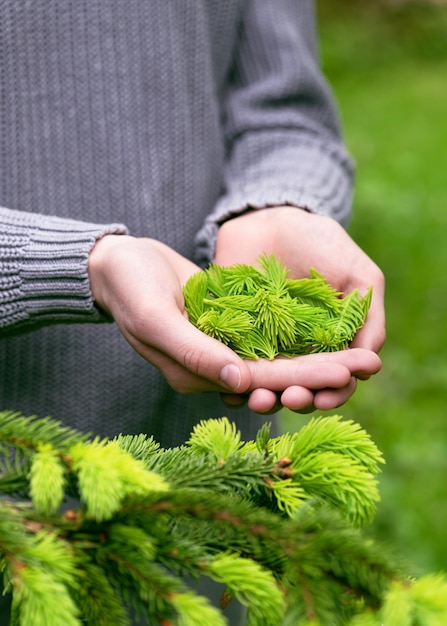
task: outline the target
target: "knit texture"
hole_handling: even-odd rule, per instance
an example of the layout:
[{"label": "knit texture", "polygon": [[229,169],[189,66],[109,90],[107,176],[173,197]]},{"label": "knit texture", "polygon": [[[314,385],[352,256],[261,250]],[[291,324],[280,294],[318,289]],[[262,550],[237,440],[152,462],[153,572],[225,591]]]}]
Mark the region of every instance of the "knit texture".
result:
[{"label": "knit texture", "polygon": [[[166,446],[184,441],[195,421],[228,413],[216,394],[182,396],[172,391],[154,368],[135,353],[112,324],[96,311],[87,280],[88,254],[97,238],[109,232],[155,237],[204,265],[213,258],[217,225],[246,207],[289,203],[331,216],[345,223],[349,215],[352,165],[340,140],[336,109],[317,67],[312,4],[307,0],[107,0],[34,0],[30,2],[4,0],[0,4],[0,207],[0,255],[0,409],[17,409],[27,414],[50,415],[78,428],[109,436],[121,432],[150,432]],[[233,414],[247,439],[265,419],[244,410]]]},{"label": "knit texture", "polygon": [[109,233],[122,234],[128,232],[124,226],[114,225],[107,227],[65,219],[35,215],[25,216],[22,212],[3,209],[2,214],[2,224],[5,230],[1,238],[0,253],[2,276],[0,283],[0,335],[20,334],[22,328],[28,331],[53,323],[76,323],[110,321],[96,307],[91,294],[87,269],[88,254],[97,239]]}]

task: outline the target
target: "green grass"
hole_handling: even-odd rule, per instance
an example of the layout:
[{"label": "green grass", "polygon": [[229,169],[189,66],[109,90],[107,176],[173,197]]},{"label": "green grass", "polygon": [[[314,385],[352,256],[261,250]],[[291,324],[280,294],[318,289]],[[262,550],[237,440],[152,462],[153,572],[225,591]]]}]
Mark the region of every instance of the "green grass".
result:
[{"label": "green grass", "polygon": [[[321,51],[323,66],[337,96],[347,143],[357,163],[357,178],[353,220],[349,228],[350,234],[381,267],[386,275],[387,341],[382,352],[383,370],[372,380],[361,383],[353,398],[337,411],[347,418],[356,420],[370,433],[388,461],[381,476],[382,502],[372,529],[380,538],[390,543],[413,564],[416,573],[441,569],[447,571],[447,301],[447,48],[447,6],[430,6],[427,2],[391,9],[352,0],[319,0]],[[298,428],[308,417],[285,413],[284,428]]]}]

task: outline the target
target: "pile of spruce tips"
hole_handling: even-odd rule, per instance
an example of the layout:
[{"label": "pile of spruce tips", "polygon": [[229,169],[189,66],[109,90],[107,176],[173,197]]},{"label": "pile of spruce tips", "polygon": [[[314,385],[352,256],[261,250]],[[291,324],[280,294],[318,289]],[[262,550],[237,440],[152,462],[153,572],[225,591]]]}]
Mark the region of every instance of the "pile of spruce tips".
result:
[{"label": "pile of spruce tips", "polygon": [[289,357],[320,352],[333,352],[348,348],[358,330],[363,326],[371,303],[372,288],[362,297],[356,289],[344,296],[333,288],[319,272],[311,268],[309,278],[294,279],[288,277],[290,272],[280,260],[273,255],[264,255],[259,258],[256,266],[240,264],[224,267],[213,264],[206,269],[191,276],[183,288],[185,307],[191,323],[208,335],[226,344],[242,357],[247,359]]}]

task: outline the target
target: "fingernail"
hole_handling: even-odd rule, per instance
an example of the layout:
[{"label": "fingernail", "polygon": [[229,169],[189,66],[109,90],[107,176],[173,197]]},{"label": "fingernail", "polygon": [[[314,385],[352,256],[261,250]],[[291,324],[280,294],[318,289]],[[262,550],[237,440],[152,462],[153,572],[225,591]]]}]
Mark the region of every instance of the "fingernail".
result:
[{"label": "fingernail", "polygon": [[226,364],[222,369],[220,373],[220,381],[227,387],[232,390],[236,390],[239,388],[241,381],[241,374],[239,368],[234,364]]}]

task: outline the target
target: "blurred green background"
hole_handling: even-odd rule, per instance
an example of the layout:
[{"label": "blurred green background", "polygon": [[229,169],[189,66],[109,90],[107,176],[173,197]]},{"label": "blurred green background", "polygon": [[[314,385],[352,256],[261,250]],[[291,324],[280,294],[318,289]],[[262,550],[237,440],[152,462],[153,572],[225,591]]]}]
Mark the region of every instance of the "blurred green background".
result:
[{"label": "blurred green background", "polygon": [[[380,480],[382,501],[371,529],[374,534],[394,547],[411,564],[413,575],[447,569],[447,9],[447,3],[348,0],[318,0],[320,43],[323,68],[337,96],[347,144],[357,164],[357,180],[350,234],[384,271],[386,277],[387,341],[381,353],[383,370],[370,381],[361,383],[352,399],[337,412],[360,423],[370,434],[387,459]],[[310,417],[284,413],[284,428],[295,431]]]}]

